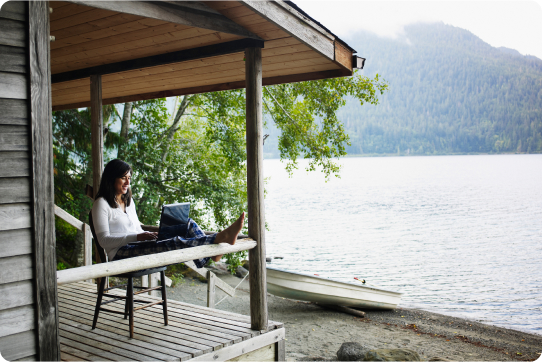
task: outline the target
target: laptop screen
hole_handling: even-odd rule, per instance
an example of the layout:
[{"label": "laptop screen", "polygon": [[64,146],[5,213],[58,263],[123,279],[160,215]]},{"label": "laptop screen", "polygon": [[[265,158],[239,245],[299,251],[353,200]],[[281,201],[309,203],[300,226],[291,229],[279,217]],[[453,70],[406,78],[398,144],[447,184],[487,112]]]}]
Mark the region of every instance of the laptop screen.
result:
[{"label": "laptop screen", "polygon": [[181,224],[187,224],[189,216],[190,208],[190,203],[186,202],[187,203],[182,203],[163,205],[160,223],[160,230],[165,227],[175,226]]}]

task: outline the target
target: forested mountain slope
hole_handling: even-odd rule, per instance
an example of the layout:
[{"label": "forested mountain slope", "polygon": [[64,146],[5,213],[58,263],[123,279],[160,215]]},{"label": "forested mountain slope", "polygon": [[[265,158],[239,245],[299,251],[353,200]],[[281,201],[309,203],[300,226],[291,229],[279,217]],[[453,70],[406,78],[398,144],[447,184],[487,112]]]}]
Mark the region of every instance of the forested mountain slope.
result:
[{"label": "forested mountain slope", "polygon": [[339,113],[350,136],[352,145],[346,149],[351,154],[397,153],[404,154],[435,154],[493,152],[542,152],[542,60],[532,56],[524,56],[512,49],[492,47],[468,31],[441,23],[407,25],[403,35],[395,39],[379,37],[371,33],[359,33],[345,40],[357,50],[359,55],[367,58],[363,74],[372,78],[376,72],[389,82],[389,89],[378,106],[365,105],[361,107],[354,102],[349,102]]}]

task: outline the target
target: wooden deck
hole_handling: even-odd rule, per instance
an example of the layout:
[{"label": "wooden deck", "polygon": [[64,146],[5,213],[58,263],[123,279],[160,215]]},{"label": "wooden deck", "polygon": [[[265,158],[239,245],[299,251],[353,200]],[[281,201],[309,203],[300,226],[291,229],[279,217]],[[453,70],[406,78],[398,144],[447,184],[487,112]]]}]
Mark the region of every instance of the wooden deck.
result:
[{"label": "wooden deck", "polygon": [[[161,306],[155,306],[135,312],[135,334],[133,339],[129,339],[128,322],[120,315],[101,312],[95,330],[91,329],[92,320],[96,301],[96,285],[88,283],[81,282],[58,287],[59,324],[61,359],[65,361],[97,361],[110,360],[115,361],[136,360],[140,361],[151,360],[173,361],[193,359],[212,360],[216,361],[232,359],[240,355],[258,351],[264,347],[271,348],[276,343],[284,340],[284,324],[270,321],[268,330],[263,333],[250,329],[250,317],[229,312],[168,300],[169,326],[164,326]],[[108,308],[124,311],[124,306],[121,302],[109,303]],[[138,299],[148,299],[150,303],[158,298],[138,295]]]}]

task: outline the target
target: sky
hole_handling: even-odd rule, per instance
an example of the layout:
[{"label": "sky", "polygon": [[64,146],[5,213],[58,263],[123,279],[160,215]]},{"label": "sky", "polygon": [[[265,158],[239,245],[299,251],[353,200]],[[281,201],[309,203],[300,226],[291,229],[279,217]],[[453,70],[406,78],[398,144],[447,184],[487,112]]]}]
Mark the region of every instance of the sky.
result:
[{"label": "sky", "polygon": [[468,30],[493,47],[505,47],[518,50],[522,55],[534,55],[542,60],[542,0],[532,1],[511,0],[507,1],[466,1],[462,0],[444,1],[437,0],[427,1],[420,1],[398,0],[393,1],[381,0],[377,1],[351,0],[292,0],[296,4],[313,18],[324,25],[332,32],[345,41],[359,30],[368,30],[385,37],[395,37],[402,32],[405,25],[417,22],[434,22],[441,21],[447,24]]},{"label": "sky", "polygon": [[[447,24],[462,28],[470,31],[484,41],[495,47],[505,47],[518,50],[522,55],[534,55],[542,60],[542,0],[510,0],[506,1],[484,0],[473,1],[461,0],[430,0],[422,1],[400,0],[292,0],[312,17],[321,23],[338,36],[345,41],[359,30],[368,30],[382,36],[393,37],[399,35],[405,25],[419,21],[428,22],[442,21]],[[6,0],[0,0],[1,6]]]}]

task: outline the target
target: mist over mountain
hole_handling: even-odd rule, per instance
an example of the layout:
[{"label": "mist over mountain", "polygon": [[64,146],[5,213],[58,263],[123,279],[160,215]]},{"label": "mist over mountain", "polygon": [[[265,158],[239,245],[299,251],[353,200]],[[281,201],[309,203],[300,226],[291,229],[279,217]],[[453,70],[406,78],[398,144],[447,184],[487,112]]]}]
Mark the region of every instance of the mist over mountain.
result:
[{"label": "mist over mountain", "polygon": [[[361,106],[351,99],[339,112],[339,117],[343,122],[351,139],[351,146],[347,147],[348,154],[452,154],[461,153],[542,152],[542,60],[532,56],[524,56],[515,50],[507,48],[494,48],[466,30],[441,23],[420,23],[406,26],[403,34],[394,39],[380,37],[368,32],[361,32],[343,40],[358,51],[358,55],[367,59],[362,74],[371,78],[377,73],[389,83],[389,90],[382,98],[378,106],[367,105]],[[272,152],[272,142],[266,142],[267,152]]]}]

